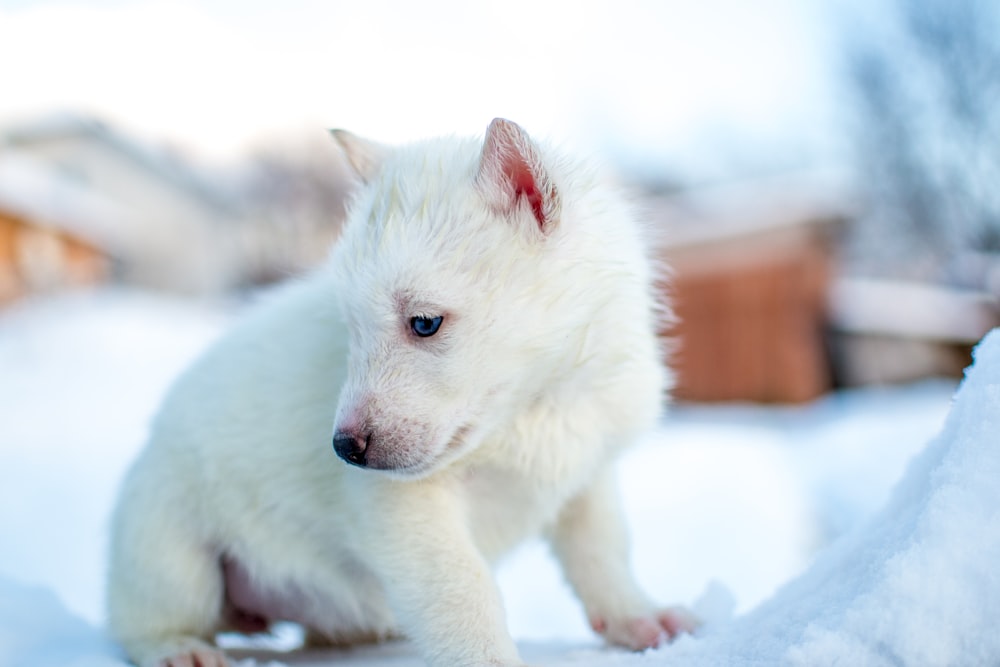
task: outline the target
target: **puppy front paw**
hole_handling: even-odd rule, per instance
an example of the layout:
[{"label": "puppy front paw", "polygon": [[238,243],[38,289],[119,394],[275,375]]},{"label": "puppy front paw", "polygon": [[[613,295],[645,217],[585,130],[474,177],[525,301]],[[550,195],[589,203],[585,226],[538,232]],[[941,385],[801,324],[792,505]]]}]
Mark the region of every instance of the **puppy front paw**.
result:
[{"label": "puppy front paw", "polygon": [[593,629],[611,643],[635,650],[643,650],[657,647],[683,633],[693,633],[701,623],[693,613],[682,607],[671,607],[642,615],[619,617],[592,616],[590,620]]},{"label": "puppy front paw", "polygon": [[157,663],[157,667],[230,667],[231,664],[224,653],[218,649],[210,648],[199,648],[176,654],[162,659]]}]

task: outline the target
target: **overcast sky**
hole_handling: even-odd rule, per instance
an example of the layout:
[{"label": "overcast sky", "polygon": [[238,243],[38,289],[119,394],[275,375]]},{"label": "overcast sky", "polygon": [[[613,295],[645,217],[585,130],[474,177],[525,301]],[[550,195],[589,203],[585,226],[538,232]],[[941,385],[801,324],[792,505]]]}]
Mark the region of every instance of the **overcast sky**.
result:
[{"label": "overcast sky", "polygon": [[271,136],[296,128],[342,127],[389,142],[442,133],[481,133],[494,115],[511,118],[535,133],[548,135],[632,165],[688,164],[695,174],[718,163],[759,160],[770,151],[775,162],[807,161],[829,149],[837,97],[834,79],[836,40],[830,0],[602,0],[567,2],[532,0],[480,3],[456,0],[325,2],[321,0],[290,0],[267,3],[232,0],[102,0],[98,1],[0,0],[0,123],[55,109],[92,112],[129,130],[211,158],[231,157]]}]

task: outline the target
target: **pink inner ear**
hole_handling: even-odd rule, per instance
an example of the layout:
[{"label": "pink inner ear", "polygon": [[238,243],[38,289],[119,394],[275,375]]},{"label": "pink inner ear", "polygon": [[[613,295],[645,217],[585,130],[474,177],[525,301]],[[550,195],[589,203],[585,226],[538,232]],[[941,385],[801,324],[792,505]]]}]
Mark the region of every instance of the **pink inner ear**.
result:
[{"label": "pink inner ear", "polygon": [[537,185],[529,166],[520,156],[515,155],[508,157],[504,165],[504,170],[514,187],[515,193],[515,199],[519,197],[524,196],[528,202],[539,225],[544,225],[545,221],[544,208],[544,198]]},{"label": "pink inner ear", "polygon": [[522,196],[526,200],[541,231],[546,234],[553,222],[551,218],[558,207],[555,192],[548,183],[532,142],[520,127],[509,121],[497,117],[489,126],[485,139],[478,175],[494,194],[494,203],[509,212],[516,210]]}]

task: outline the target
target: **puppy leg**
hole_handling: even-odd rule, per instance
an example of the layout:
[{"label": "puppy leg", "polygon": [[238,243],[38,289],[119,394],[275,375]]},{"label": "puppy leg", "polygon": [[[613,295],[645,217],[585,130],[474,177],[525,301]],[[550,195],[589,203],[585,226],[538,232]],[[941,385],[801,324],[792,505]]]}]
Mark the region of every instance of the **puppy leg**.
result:
[{"label": "puppy leg", "polygon": [[222,572],[217,555],[195,541],[193,522],[187,521],[177,509],[182,503],[163,502],[145,489],[137,489],[119,507],[114,520],[107,589],[108,623],[112,635],[119,640],[132,660],[141,667],[224,667],[228,664],[223,653],[212,645],[211,640],[221,621],[224,594]]},{"label": "puppy leg", "polygon": [[474,545],[459,501],[445,485],[414,482],[381,482],[372,485],[357,496],[365,512],[364,553],[385,587],[391,604],[406,635],[416,643],[426,661],[433,667],[480,667],[488,665],[510,667],[522,664],[508,631],[500,595],[488,565]]},{"label": "puppy leg", "polygon": [[570,584],[582,602],[592,627],[610,642],[638,650],[659,645],[664,637],[671,638],[682,632],[692,632],[699,623],[691,613],[680,607],[657,609],[639,589],[630,569],[628,539],[618,497],[617,485],[613,470],[609,470],[564,508],[550,536],[554,552]]}]

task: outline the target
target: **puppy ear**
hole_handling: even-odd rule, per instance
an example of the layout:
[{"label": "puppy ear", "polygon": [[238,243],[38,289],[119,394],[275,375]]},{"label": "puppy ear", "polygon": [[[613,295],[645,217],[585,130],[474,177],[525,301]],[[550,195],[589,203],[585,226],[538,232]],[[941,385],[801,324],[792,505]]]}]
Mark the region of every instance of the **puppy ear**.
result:
[{"label": "puppy ear", "polygon": [[341,129],[331,129],[330,133],[342,149],[356,175],[364,183],[370,182],[374,177],[388,151],[386,147],[380,144],[363,138]]},{"label": "puppy ear", "polygon": [[477,185],[490,204],[502,213],[512,218],[518,215],[531,216],[536,228],[544,236],[549,234],[558,222],[560,214],[560,197],[547,171],[543,165],[537,147],[521,127],[508,120],[498,118],[493,120],[487,129],[476,179]]}]

